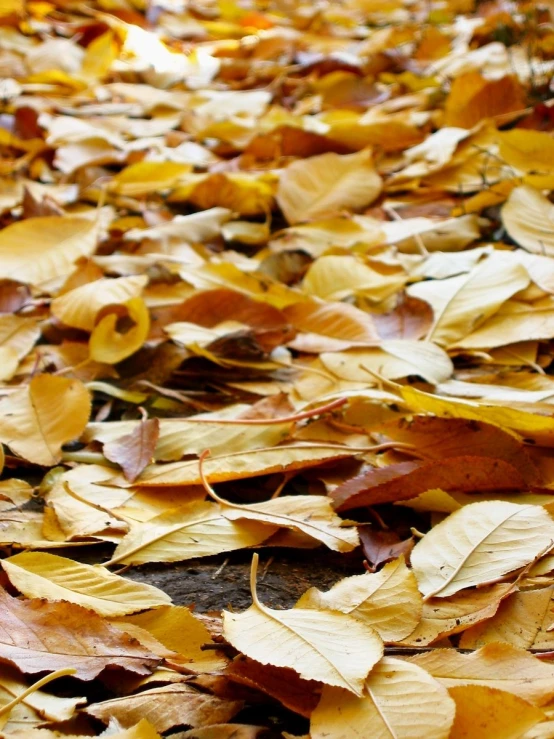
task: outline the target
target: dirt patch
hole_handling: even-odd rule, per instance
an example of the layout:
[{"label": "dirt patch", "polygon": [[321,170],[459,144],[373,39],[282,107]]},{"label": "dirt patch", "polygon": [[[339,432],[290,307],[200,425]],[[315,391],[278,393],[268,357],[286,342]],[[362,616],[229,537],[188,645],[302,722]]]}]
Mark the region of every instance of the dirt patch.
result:
[{"label": "dirt patch", "polygon": [[[168,594],[177,605],[194,605],[197,611],[201,612],[225,609],[243,610],[251,604],[249,581],[251,553],[242,551],[234,553],[167,565],[147,565],[130,569],[124,574],[131,579],[156,586]],[[344,576],[363,573],[361,554],[346,555],[317,549],[317,550],[285,552],[281,550],[261,553],[258,580],[258,594],[264,603],[275,608],[290,608],[311,585],[325,590]]]}]

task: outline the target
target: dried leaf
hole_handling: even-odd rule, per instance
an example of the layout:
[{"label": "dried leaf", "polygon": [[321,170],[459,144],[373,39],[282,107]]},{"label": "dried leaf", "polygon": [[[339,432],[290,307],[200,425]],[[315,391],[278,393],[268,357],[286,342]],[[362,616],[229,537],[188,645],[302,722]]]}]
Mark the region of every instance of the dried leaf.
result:
[{"label": "dried leaf", "polygon": [[488,739],[493,736],[497,739],[517,739],[546,717],[544,712],[516,695],[484,685],[455,686],[448,690],[456,705],[456,716],[450,736],[451,739]]},{"label": "dried leaf", "polygon": [[214,503],[198,501],[172,509],[143,523],[133,524],[130,531],[121,541],[108,565],[118,562],[126,564],[138,564],[150,562],[171,562],[180,561],[196,557],[209,556],[222,552],[231,551],[260,544],[277,530],[276,526],[265,525],[254,521],[234,522],[223,516],[220,506]]},{"label": "dried leaf", "polygon": [[455,705],[445,689],[424,670],[414,665],[386,656],[379,662],[365,682],[363,695],[355,695],[335,687],[324,687],[320,703],[312,715],[310,736],[315,739],[331,736],[335,739],[352,739],[363,736],[385,739],[393,736],[399,739],[448,739],[454,719]]},{"label": "dried leaf", "polygon": [[85,709],[86,713],[106,723],[115,717],[124,728],[130,726],[145,718],[157,731],[162,732],[177,726],[184,726],[198,727],[225,722],[232,718],[241,708],[241,702],[223,700],[215,696],[200,692],[188,685],[183,683],[164,687],[146,690],[134,695],[109,700],[99,703],[94,703]]},{"label": "dried leaf", "polygon": [[83,680],[91,680],[108,666],[119,667],[139,675],[148,675],[158,662],[157,658],[134,640],[117,630],[91,611],[77,605],[65,602],[52,603],[39,599],[20,601],[1,591],[0,596],[0,610],[5,632],[0,642],[0,657],[27,673],[32,674],[72,667],[77,677]]},{"label": "dried leaf", "polygon": [[171,599],[160,590],[150,585],[132,582],[109,572],[101,566],[92,566],[78,563],[53,554],[28,552],[16,555],[3,560],[1,564],[13,585],[28,598],[42,598],[52,601],[66,601],[86,607],[103,616],[115,617],[167,604]]},{"label": "dried leaf", "polygon": [[122,467],[125,477],[129,482],[133,482],[147,465],[152,461],[159,436],[159,422],[157,418],[141,420],[130,433],[104,444],[103,453],[106,458]]},{"label": "dried leaf", "polygon": [[528,564],[542,552],[551,546],[554,539],[554,523],[545,510],[539,506],[517,504],[498,501],[486,501],[469,505],[453,513],[418,542],[412,551],[411,560],[420,590],[427,600],[431,596],[447,597],[466,587],[490,582]]},{"label": "dried leaf", "polygon": [[385,642],[395,642],[403,639],[413,632],[421,619],[422,604],[415,577],[405,564],[403,557],[389,563],[379,572],[348,577],[335,584],[329,591],[323,593],[315,588],[309,589],[296,604],[297,608],[338,611],[351,615],[375,629]]},{"label": "dried leaf", "polygon": [[84,218],[60,216],[50,216],[39,218],[30,218],[13,224],[3,229],[0,235],[0,277],[32,285],[40,285],[56,278],[64,277],[69,274],[78,258],[91,256],[97,246],[97,227],[94,221]]},{"label": "dried leaf", "polygon": [[24,458],[37,464],[54,465],[61,459],[61,449],[63,444],[78,438],[84,429],[89,417],[91,405],[90,394],[80,381],[43,374],[35,376],[27,386],[17,391],[0,402],[0,440],[9,445],[12,450]]},{"label": "dried leaf", "polygon": [[367,206],[376,199],[381,190],[382,184],[373,164],[371,151],[363,150],[357,153],[343,156],[332,153],[323,154],[293,163],[287,167],[281,176],[277,193],[277,201],[287,220],[290,224],[329,216],[347,208],[357,210]]},{"label": "dried leaf", "polygon": [[362,694],[365,677],[383,654],[382,640],[373,629],[355,618],[338,612],[316,611],[306,609],[274,610],[263,605],[258,599],[256,592],[257,555],[254,555],[250,585],[254,604],[246,611],[237,615],[224,610],[224,636],[231,644],[248,656],[263,664],[292,668],[304,679],[318,680],[326,684],[342,687],[358,696]]}]

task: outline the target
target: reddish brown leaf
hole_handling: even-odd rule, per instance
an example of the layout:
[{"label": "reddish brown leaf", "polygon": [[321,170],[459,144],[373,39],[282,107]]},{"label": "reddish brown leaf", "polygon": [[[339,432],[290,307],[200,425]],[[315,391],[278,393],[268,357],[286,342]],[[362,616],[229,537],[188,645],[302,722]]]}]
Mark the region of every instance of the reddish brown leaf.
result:
[{"label": "reddish brown leaf", "polygon": [[330,494],[336,510],[342,511],[368,505],[372,505],[410,499],[429,489],[439,488],[448,492],[486,492],[516,490],[525,487],[525,481],[517,468],[503,460],[486,457],[465,455],[427,462],[404,462],[379,469],[371,468],[340,485]]},{"label": "reddish brown leaf", "polygon": [[94,612],[80,606],[66,602],[49,602],[43,599],[36,599],[21,601],[8,595],[5,591],[0,591],[0,621],[2,628],[0,635],[0,660],[11,663],[26,673],[48,672],[70,667],[76,670],[75,676],[83,680],[91,680],[107,667],[119,667],[140,675],[148,675],[160,660],[128,635],[115,628]]},{"label": "reddish brown leaf", "polygon": [[534,463],[526,447],[513,435],[498,427],[481,422],[462,419],[427,416],[417,416],[408,421],[404,419],[389,425],[386,432],[395,441],[414,444],[418,450],[427,456],[438,459],[463,455],[473,455],[501,459],[517,467],[520,474],[529,485],[538,485],[542,481],[540,472]]},{"label": "reddish brown leaf", "polygon": [[274,667],[270,665],[263,665],[250,658],[240,655],[226,669],[226,675],[236,682],[262,691],[278,701],[291,710],[305,717],[309,717],[319,701],[319,691],[321,684],[315,681],[302,679],[294,670]]},{"label": "reddish brown leaf", "polygon": [[133,482],[147,465],[152,461],[159,435],[159,422],[157,418],[141,420],[140,424],[130,433],[104,445],[103,451],[106,458],[122,467],[125,477],[129,482]]},{"label": "reddish brown leaf", "polygon": [[414,544],[413,536],[403,541],[395,532],[386,530],[381,531],[373,529],[369,526],[361,526],[358,530],[363,553],[372,570],[376,570],[379,566],[397,558],[402,555],[406,556],[412,551]]}]

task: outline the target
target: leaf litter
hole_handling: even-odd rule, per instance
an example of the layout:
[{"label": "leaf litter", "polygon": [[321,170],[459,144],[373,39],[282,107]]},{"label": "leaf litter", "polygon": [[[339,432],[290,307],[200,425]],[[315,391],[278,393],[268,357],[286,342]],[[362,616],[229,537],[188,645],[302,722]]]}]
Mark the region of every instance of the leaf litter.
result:
[{"label": "leaf litter", "polygon": [[[545,739],[554,736],[554,297],[554,8],[550,2],[496,0],[295,2],[250,0],[32,2],[0,1],[0,546],[0,735],[8,739],[46,739],[108,735],[122,739],[269,737],[439,739]],[[251,606],[240,613],[248,578],[222,593],[216,609],[207,612],[188,563],[212,563],[214,589],[235,556],[251,562]],[[282,587],[273,598],[268,590],[276,571]]]}]

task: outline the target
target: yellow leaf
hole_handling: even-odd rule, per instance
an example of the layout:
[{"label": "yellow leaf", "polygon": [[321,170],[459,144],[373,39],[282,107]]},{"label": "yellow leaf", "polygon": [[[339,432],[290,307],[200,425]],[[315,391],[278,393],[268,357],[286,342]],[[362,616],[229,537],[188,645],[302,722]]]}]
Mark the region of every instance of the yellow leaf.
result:
[{"label": "yellow leaf", "polygon": [[275,610],[268,608],[259,601],[256,590],[257,555],[254,555],[251,574],[251,588],[253,604],[247,611],[237,614],[224,611],[224,636],[231,644],[246,655],[261,663],[294,669],[303,679],[317,680],[326,684],[344,688],[358,696],[362,694],[365,677],[383,655],[383,645],[377,633],[367,625],[348,615],[336,612],[303,609]]},{"label": "yellow leaf", "polygon": [[521,649],[502,643],[493,643],[469,654],[463,654],[451,649],[435,649],[408,659],[409,663],[418,665],[428,672],[449,689],[457,686],[485,684],[490,687],[510,692],[536,705],[543,705],[554,697],[554,666]]},{"label": "yellow leaf", "polygon": [[207,491],[222,506],[222,514],[231,521],[242,520],[256,521],[279,527],[293,528],[323,543],[332,550],[344,552],[351,551],[359,545],[359,538],[356,529],[342,527],[343,521],[334,513],[329,497],[310,495],[284,496],[263,502],[245,505],[234,504],[220,498],[203,477],[203,483]]},{"label": "yellow leaf", "polygon": [[509,300],[490,318],[477,329],[455,344],[456,348],[471,349],[481,348],[486,349],[500,347],[520,341],[533,340],[548,340],[554,333],[554,299],[551,295],[540,300],[530,303],[526,303],[514,300]]},{"label": "yellow leaf", "polygon": [[490,582],[528,564],[544,550],[549,547],[554,539],[554,522],[542,506],[522,505],[498,501],[486,501],[468,505],[454,513],[427,533],[416,545],[411,555],[411,560],[420,590],[427,600],[431,596],[447,597],[465,588]]},{"label": "yellow leaf", "polygon": [[495,615],[486,621],[467,630],[462,636],[460,644],[463,648],[474,649],[492,642],[505,642],[521,648],[528,649],[532,647],[539,649],[552,649],[554,645],[554,633],[547,632],[554,620],[554,609],[552,601],[553,591],[551,587],[534,590],[513,593],[501,603]]},{"label": "yellow leaf", "polygon": [[[156,460],[167,461],[179,460],[186,454],[200,454],[208,448],[214,456],[246,451],[276,445],[287,437],[292,427],[292,423],[274,423],[266,425],[250,425],[246,423],[241,424],[238,418],[236,424],[218,423],[236,417],[237,411],[233,408],[211,414],[197,414],[192,421],[176,419],[161,419],[159,437],[154,456]],[[132,432],[138,425],[139,421],[116,421],[110,422],[92,423],[88,425],[83,438],[87,441],[95,440],[106,443]],[[239,406],[242,413],[249,406]]]},{"label": "yellow leaf", "polygon": [[448,346],[462,339],[476,329],[478,325],[497,312],[502,304],[520,290],[524,289],[529,283],[529,277],[524,267],[512,259],[504,258],[502,253],[496,251],[467,274],[441,280],[431,280],[418,283],[409,287],[407,293],[430,304],[434,313],[434,322],[426,337],[442,345]]},{"label": "yellow leaf", "polygon": [[335,584],[329,591],[323,593],[315,588],[310,588],[299,600],[295,607],[322,610],[334,610],[349,614],[373,627],[385,642],[395,642],[403,639],[413,632],[421,617],[422,603],[413,572],[407,568],[403,557],[389,563],[379,572],[348,577]]},{"label": "yellow leaf", "polygon": [[150,318],[148,310],[143,300],[139,297],[134,297],[122,304],[127,310],[128,318],[135,324],[124,333],[120,333],[117,329],[118,313],[111,312],[104,316],[94,328],[90,337],[89,344],[90,358],[95,361],[110,364],[116,364],[130,356],[141,348],[147,338],[150,327]]},{"label": "yellow leaf", "polygon": [[353,256],[328,255],[320,257],[309,267],[303,282],[303,290],[309,295],[326,300],[341,300],[352,295],[359,294],[366,296],[372,301],[377,302],[381,301],[400,290],[405,282],[405,275],[400,271],[384,275],[367,265],[361,260]]},{"label": "yellow leaf", "polygon": [[513,694],[485,685],[464,685],[450,688],[448,692],[456,703],[456,716],[449,739],[517,739],[521,739],[523,734],[545,718],[545,712],[523,699]]},{"label": "yellow leaf", "polygon": [[513,129],[508,131],[502,131],[498,133],[499,151],[499,156],[511,166],[524,172],[545,173],[554,173],[554,139],[550,133],[540,131],[519,129]]},{"label": "yellow leaf", "polygon": [[28,598],[45,598],[49,600],[64,600],[89,608],[103,616],[115,617],[166,604],[170,602],[169,596],[151,585],[134,582],[111,573],[100,565],[92,566],[78,563],[53,554],[28,552],[19,554],[4,560],[1,564],[13,585]]},{"label": "yellow leaf", "polygon": [[154,610],[124,618],[125,623],[131,623],[146,630],[166,647],[179,655],[171,658],[172,663],[178,663],[188,670],[195,672],[207,672],[223,669],[228,661],[214,650],[203,650],[202,645],[214,643],[205,625],[193,615],[188,608],[181,606],[162,606]]},{"label": "yellow leaf", "polygon": [[508,75],[496,80],[488,80],[476,72],[469,72],[459,76],[454,80],[445,105],[444,126],[459,126],[463,128],[470,129],[484,119],[501,116],[526,109],[526,101],[524,89],[516,77]]},{"label": "yellow leaf", "polygon": [[109,72],[112,65],[116,57],[116,47],[113,31],[107,31],[96,38],[87,46],[81,69],[81,75],[95,82],[101,81]]},{"label": "yellow leaf", "polygon": [[61,457],[61,446],[67,442],[77,439],[84,429],[89,417],[91,405],[90,395],[84,385],[79,381],[44,374],[35,376],[27,387],[21,388],[0,402],[0,440],[7,444],[12,450],[24,458],[37,464],[46,465],[54,465]]},{"label": "yellow leaf", "polygon": [[266,525],[251,521],[239,523],[231,521],[223,516],[219,505],[213,503],[198,501],[168,511],[150,519],[145,523],[138,523],[133,525],[130,532],[122,539],[108,565],[121,562],[125,564],[140,564],[150,562],[170,562],[181,561],[195,557],[209,556],[222,552],[231,551],[257,545],[275,533],[277,527]]},{"label": "yellow leaf", "polygon": [[109,185],[109,191],[115,194],[134,197],[169,189],[177,183],[181,177],[191,171],[191,165],[167,161],[163,162],[151,162],[143,161],[129,166],[113,177]]},{"label": "yellow leaf", "polygon": [[74,289],[59,296],[52,301],[51,308],[52,314],[65,325],[91,332],[94,328],[96,315],[103,308],[109,305],[124,304],[131,299],[139,297],[148,281],[147,277],[141,275],[111,279],[106,278],[97,280]]},{"label": "yellow leaf", "polygon": [[281,175],[277,192],[277,201],[287,220],[291,224],[319,218],[327,218],[345,209],[359,210],[371,204],[378,196],[382,188],[382,182],[375,169],[370,150],[363,150],[357,153],[342,156],[334,153],[328,153],[297,161],[287,167]]},{"label": "yellow leaf", "polygon": [[[115,698],[98,703],[94,703],[86,708],[86,713],[95,717],[107,724],[115,719],[123,726],[131,725],[147,716],[147,719],[157,731],[163,732],[175,726],[189,725],[196,726],[211,723],[220,723],[228,721],[239,711],[242,705],[240,701],[224,700],[214,695],[200,691],[185,682],[146,690],[130,695]],[[127,737],[124,732],[121,739],[143,739],[140,733]],[[153,739],[151,732],[144,739]]]},{"label": "yellow leaf", "polygon": [[523,185],[514,189],[511,193],[501,212],[503,224],[511,237],[522,247],[531,252],[541,255],[554,256],[554,205],[539,191],[528,185]]},{"label": "yellow leaf", "polygon": [[[87,702],[85,698],[62,698],[39,689],[32,692],[22,700],[19,706],[27,711],[29,715],[20,717],[24,722],[27,718],[29,725],[33,720],[37,724],[42,723],[45,719],[49,721],[62,722],[71,719],[77,707]],[[0,710],[11,701],[28,689],[28,685],[17,670],[10,666],[2,665],[0,669]],[[17,725],[17,706],[10,713],[0,716],[0,729],[5,729],[8,723]]]},{"label": "yellow leaf", "polygon": [[[260,449],[255,451],[240,452],[208,458],[203,465],[206,478],[210,483],[247,478],[258,475],[310,467],[327,461],[354,456],[360,450],[328,444],[303,444]],[[197,459],[158,466],[149,466],[134,483],[138,486],[197,485],[201,483]]]},{"label": "yellow leaf", "polygon": [[455,705],[445,688],[419,667],[390,657],[384,657],[374,668],[365,682],[363,695],[357,696],[337,688],[324,686],[319,704],[311,716],[310,735],[311,739],[357,739],[361,737],[376,739],[447,739],[454,719]]},{"label": "yellow leaf", "polygon": [[472,401],[434,396],[411,387],[404,386],[398,390],[405,402],[412,411],[422,413],[430,413],[445,418],[463,418],[487,423],[514,431],[526,438],[530,438],[549,446],[554,444],[554,419],[550,417],[532,413],[500,405],[489,405]]},{"label": "yellow leaf", "polygon": [[368,370],[375,372],[388,379],[397,379],[413,375],[419,375],[429,382],[436,384],[448,379],[453,374],[453,365],[445,351],[431,342],[422,342],[400,339],[382,341],[379,348],[371,349],[352,349],[346,352],[325,352],[320,355],[320,360],[325,368],[341,379],[357,382],[374,382]]},{"label": "yellow leaf", "polygon": [[74,263],[81,257],[91,256],[97,246],[97,226],[93,221],[83,218],[58,216],[27,218],[4,228],[0,233],[0,278],[7,278],[34,285],[40,285],[50,280],[68,275],[73,269]]},{"label": "yellow leaf", "polygon": [[26,356],[39,338],[41,333],[38,319],[6,314],[0,316],[0,379],[7,380],[11,378],[16,371],[20,360]]},{"label": "yellow leaf", "polygon": [[441,638],[463,631],[471,626],[494,616],[501,603],[502,599],[509,595],[515,589],[513,584],[498,584],[490,587],[463,591],[447,598],[431,598],[424,602],[420,623],[401,643],[417,647],[431,644]]}]

